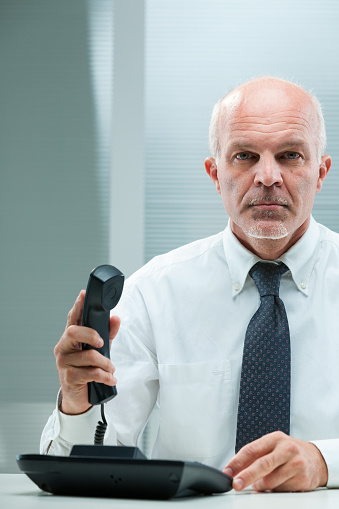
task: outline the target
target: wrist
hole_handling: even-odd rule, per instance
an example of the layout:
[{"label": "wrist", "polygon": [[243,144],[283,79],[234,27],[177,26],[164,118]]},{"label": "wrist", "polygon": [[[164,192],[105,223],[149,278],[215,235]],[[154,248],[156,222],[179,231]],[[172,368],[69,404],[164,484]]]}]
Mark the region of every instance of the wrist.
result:
[{"label": "wrist", "polygon": [[318,456],[318,463],[317,461],[318,466],[318,470],[319,480],[318,487],[326,487],[328,482],[328,471],[327,464],[321,452],[317,446],[314,443],[310,442],[311,445],[315,448],[317,456]]},{"label": "wrist", "polygon": [[58,400],[58,410],[62,413],[66,415],[80,415],[85,413],[89,411],[92,407],[93,406],[88,403],[85,407],[81,408],[80,409],[79,405],[73,405],[70,403],[63,397],[62,390],[59,391]]}]

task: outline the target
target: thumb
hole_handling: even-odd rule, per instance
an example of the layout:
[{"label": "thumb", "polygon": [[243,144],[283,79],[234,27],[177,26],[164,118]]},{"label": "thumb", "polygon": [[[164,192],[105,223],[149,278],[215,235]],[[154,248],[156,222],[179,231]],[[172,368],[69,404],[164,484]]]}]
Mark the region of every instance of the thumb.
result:
[{"label": "thumb", "polygon": [[110,319],[110,335],[109,333],[110,346],[110,348],[113,340],[116,336],[119,330],[120,326],[120,318],[117,316],[111,316]]}]

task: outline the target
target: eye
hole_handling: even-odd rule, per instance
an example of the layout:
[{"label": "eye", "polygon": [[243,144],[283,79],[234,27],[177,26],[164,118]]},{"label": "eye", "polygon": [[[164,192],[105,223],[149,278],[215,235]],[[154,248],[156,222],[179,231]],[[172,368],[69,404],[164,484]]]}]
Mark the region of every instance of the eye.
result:
[{"label": "eye", "polygon": [[250,153],[246,152],[241,152],[237,154],[236,154],[235,158],[242,161],[245,161],[251,158],[253,156]]},{"label": "eye", "polygon": [[297,152],[291,151],[289,151],[284,154],[284,155],[287,159],[294,160],[299,158],[300,156],[301,155]]}]

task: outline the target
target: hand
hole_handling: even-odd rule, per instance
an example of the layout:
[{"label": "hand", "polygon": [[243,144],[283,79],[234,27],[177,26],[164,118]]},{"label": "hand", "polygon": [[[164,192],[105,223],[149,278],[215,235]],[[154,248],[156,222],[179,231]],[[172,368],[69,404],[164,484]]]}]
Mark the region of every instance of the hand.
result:
[{"label": "hand", "polygon": [[327,466],[321,453],[314,444],[293,438],[282,432],[278,431],[266,435],[244,446],[233,458],[225,468],[223,472],[233,478],[233,489],[240,491],[251,484],[256,491],[311,491],[328,483],[328,475]]},{"label": "hand", "polygon": [[[71,415],[80,414],[86,412],[91,406],[88,400],[88,390],[87,383],[93,381],[103,383],[107,385],[114,386],[117,382],[116,378],[113,376],[115,369],[111,361],[94,349],[82,350],[82,343],[88,344],[96,348],[103,347],[103,340],[95,330],[81,326],[82,320],[82,313],[86,291],[82,290],[80,293],[73,307],[69,313],[65,330],[54,350],[61,387],[62,399],[60,410],[64,413]],[[110,346],[119,329],[120,321],[119,317],[110,317]]]}]

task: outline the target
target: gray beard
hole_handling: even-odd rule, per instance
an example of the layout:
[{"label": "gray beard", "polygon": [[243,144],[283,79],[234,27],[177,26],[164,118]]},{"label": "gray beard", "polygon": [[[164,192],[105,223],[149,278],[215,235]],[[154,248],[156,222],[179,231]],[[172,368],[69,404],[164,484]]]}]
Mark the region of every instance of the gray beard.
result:
[{"label": "gray beard", "polygon": [[269,239],[276,240],[281,239],[287,236],[288,232],[286,228],[282,223],[278,223],[273,227],[268,228],[257,225],[253,226],[246,232],[248,236],[258,239]]}]

